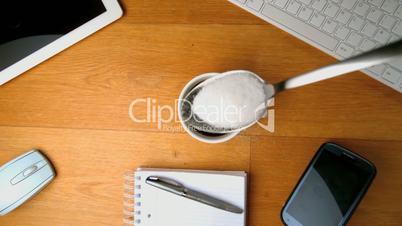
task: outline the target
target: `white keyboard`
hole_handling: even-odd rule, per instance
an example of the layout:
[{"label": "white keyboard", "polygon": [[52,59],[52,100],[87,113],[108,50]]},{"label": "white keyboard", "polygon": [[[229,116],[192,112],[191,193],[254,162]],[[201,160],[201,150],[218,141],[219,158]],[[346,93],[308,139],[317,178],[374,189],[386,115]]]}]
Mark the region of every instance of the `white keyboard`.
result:
[{"label": "white keyboard", "polygon": [[[300,39],[339,59],[344,59],[352,56],[402,39],[402,0],[228,0],[231,2],[250,12],[268,22],[286,31]],[[376,66],[364,71],[368,75],[402,93],[402,58],[389,64]]]}]

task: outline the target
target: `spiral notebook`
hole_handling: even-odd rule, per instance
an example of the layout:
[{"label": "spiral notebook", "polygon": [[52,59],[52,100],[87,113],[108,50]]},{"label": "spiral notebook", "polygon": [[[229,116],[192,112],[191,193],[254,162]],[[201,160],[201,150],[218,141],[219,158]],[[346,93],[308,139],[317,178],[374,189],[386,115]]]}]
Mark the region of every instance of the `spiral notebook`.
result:
[{"label": "spiral notebook", "polygon": [[[205,171],[140,168],[133,172],[126,173],[125,180],[124,209],[124,223],[128,226],[186,226],[245,226],[246,216],[247,173],[240,171]],[[145,179],[150,176],[158,176],[172,179],[191,189],[207,194],[240,207],[245,211],[241,214],[237,214],[218,209],[159,189],[145,183]]]}]

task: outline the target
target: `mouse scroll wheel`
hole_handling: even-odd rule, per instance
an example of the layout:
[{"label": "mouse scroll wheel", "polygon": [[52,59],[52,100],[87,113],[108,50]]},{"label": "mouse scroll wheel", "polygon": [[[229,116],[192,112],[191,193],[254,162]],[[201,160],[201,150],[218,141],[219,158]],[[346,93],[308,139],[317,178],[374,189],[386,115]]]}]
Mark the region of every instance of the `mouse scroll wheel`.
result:
[{"label": "mouse scroll wheel", "polygon": [[44,160],[42,160],[38,162],[25,169],[22,173],[23,176],[26,177],[30,176],[31,175],[46,165],[48,163]]},{"label": "mouse scroll wheel", "polygon": [[35,173],[36,172],[42,168],[47,165],[47,162],[43,160],[42,160],[28,167],[21,172],[9,181],[13,185],[15,185],[24,180]]},{"label": "mouse scroll wheel", "polygon": [[30,175],[36,171],[37,171],[38,167],[39,166],[34,165],[32,166],[31,166],[24,170],[22,174],[23,174],[24,177],[26,177]]}]

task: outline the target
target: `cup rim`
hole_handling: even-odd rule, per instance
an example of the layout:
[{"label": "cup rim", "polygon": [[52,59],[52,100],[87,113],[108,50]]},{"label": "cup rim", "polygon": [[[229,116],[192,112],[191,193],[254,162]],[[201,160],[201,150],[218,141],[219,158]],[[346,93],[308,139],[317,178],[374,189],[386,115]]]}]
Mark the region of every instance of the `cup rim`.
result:
[{"label": "cup rim", "polygon": [[200,141],[213,144],[216,143],[222,143],[234,138],[234,137],[240,133],[240,131],[238,131],[230,133],[222,134],[222,136],[212,137],[205,136],[195,132],[189,128],[188,127],[183,121],[183,119],[181,113],[181,109],[182,101],[187,93],[197,84],[208,78],[221,74],[222,73],[205,73],[195,77],[187,83],[183,89],[182,90],[179,96],[178,107],[178,114],[180,122],[185,131],[194,138]]}]

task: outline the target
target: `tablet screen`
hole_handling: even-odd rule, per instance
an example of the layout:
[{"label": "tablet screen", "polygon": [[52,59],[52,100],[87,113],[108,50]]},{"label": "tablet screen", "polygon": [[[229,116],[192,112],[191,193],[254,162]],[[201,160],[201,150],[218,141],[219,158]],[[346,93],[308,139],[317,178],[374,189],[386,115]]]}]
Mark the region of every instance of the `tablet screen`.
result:
[{"label": "tablet screen", "polygon": [[8,67],[43,47],[105,12],[107,12],[102,0],[32,0],[28,1],[16,0],[2,0],[0,4],[0,71]]}]

